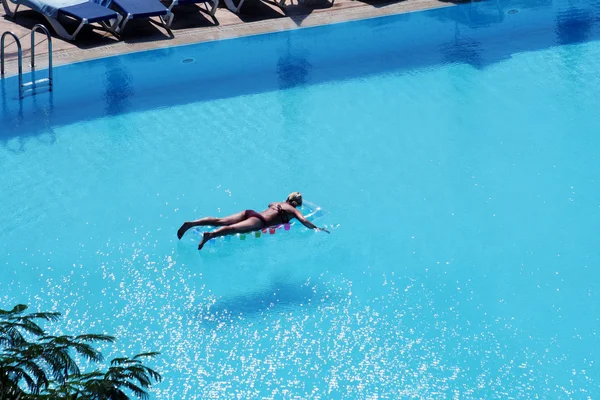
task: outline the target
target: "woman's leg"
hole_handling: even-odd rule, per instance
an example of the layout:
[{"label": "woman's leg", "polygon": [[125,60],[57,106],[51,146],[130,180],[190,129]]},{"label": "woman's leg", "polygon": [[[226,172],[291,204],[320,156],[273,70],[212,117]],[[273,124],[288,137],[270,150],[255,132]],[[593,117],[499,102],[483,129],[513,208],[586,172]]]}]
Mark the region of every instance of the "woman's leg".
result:
[{"label": "woman's leg", "polygon": [[240,222],[246,219],[245,211],[225,217],[221,218],[207,217],[194,221],[185,222],[179,229],[177,233],[178,240],[184,235],[186,231],[193,227],[198,226],[226,226],[235,224]]},{"label": "woman's leg", "polygon": [[203,238],[198,247],[199,250],[201,250],[203,246],[208,240],[219,237],[228,235],[232,235],[238,233],[246,233],[254,231],[259,230],[263,227],[263,223],[260,219],[255,217],[251,217],[241,222],[228,226],[224,226],[212,232],[204,232]]}]

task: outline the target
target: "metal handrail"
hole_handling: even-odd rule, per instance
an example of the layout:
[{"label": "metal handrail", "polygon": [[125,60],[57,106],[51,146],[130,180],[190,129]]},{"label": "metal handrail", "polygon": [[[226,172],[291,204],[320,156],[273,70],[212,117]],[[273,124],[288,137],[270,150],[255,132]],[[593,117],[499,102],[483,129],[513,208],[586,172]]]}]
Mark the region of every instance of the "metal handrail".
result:
[{"label": "metal handrail", "polygon": [[[42,85],[48,85],[49,91],[53,91],[53,74],[52,51],[52,40],[49,31],[44,25],[36,24],[31,30],[31,68],[32,76],[34,80],[23,84],[22,69],[22,47],[19,38],[12,32],[8,31],[3,33],[0,40],[0,77],[3,77],[5,72],[5,39],[8,34],[13,37],[18,48],[18,78],[20,99],[24,98],[24,93],[32,91],[34,95],[36,88]],[[48,45],[48,78],[46,78],[35,80],[34,74],[35,70],[35,34],[38,30],[46,34]]]},{"label": "metal handrail", "polygon": [[3,76],[5,73],[5,47],[4,45],[6,36],[9,35],[13,37],[17,45],[18,51],[18,77],[20,98],[24,97],[23,96],[22,68],[22,49],[21,44],[19,39],[13,32],[7,31],[2,34],[0,41],[0,76]]},{"label": "metal handrail", "polygon": [[45,26],[40,24],[36,24],[31,31],[31,71],[34,72],[35,70],[35,35],[36,31],[40,30],[45,33],[47,38],[48,44],[48,62],[49,66],[48,69],[49,75],[48,82],[49,86],[49,90],[52,91],[53,81],[52,83],[53,78],[52,51],[52,41],[51,36],[49,32]]}]

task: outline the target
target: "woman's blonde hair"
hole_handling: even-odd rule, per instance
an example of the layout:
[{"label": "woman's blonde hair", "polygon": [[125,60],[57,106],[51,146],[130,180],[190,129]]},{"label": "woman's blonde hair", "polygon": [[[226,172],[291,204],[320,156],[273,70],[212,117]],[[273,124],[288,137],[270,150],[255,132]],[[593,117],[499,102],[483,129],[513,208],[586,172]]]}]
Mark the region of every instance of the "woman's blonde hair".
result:
[{"label": "woman's blonde hair", "polygon": [[295,207],[301,206],[302,204],[302,194],[299,192],[294,192],[289,194],[286,200],[288,203]]}]

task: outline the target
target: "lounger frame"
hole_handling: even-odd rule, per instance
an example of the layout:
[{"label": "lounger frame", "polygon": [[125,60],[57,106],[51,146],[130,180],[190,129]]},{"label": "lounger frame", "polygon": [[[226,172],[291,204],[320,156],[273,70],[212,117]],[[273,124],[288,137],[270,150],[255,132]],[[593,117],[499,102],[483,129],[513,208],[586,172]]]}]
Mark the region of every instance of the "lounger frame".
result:
[{"label": "lounger frame", "polygon": [[[122,21],[120,25],[116,28],[116,33],[121,34],[124,30],[127,24],[130,20],[138,18],[133,14],[128,12],[121,6],[115,1],[109,0],[106,5],[104,1],[101,4],[105,6],[118,12],[122,17]],[[160,23],[169,33],[174,16],[170,8],[165,8],[166,12],[165,15],[156,15],[160,18]],[[147,18],[151,21],[152,16],[148,16],[144,17],[138,17],[141,18]]]}]

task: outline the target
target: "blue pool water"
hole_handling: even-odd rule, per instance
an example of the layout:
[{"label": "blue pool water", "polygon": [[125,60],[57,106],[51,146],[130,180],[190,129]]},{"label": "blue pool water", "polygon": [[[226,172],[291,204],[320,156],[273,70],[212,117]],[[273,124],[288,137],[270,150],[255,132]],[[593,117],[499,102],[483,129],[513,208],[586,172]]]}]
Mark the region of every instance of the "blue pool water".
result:
[{"label": "blue pool water", "polygon": [[[154,349],[163,353],[153,364],[166,379],[152,390],[155,399],[256,398],[474,398],[521,398],[580,399],[600,397],[599,210],[600,90],[600,3],[591,1],[481,2],[391,17],[110,58],[56,69],[54,95],[42,94],[18,103],[14,77],[1,83],[0,183],[0,303],[4,309],[22,301],[36,309],[62,311],[65,318],[51,328],[62,333],[103,332],[117,335],[118,344],[103,348],[108,357]],[[221,216],[248,208],[261,209],[297,190],[329,212],[320,222],[338,227],[331,233],[294,232],[197,251],[187,242],[178,242],[174,233],[183,221],[207,215]]]}]

